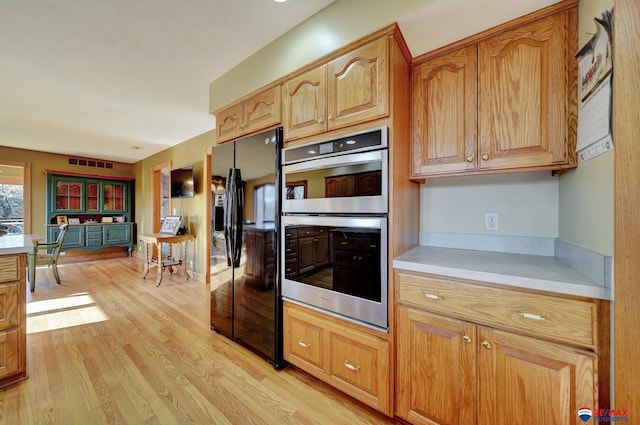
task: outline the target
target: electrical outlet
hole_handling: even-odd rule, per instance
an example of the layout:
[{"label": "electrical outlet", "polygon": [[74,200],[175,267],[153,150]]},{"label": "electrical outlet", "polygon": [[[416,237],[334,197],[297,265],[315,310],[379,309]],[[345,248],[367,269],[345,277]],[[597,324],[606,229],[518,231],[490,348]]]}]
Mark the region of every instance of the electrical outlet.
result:
[{"label": "electrical outlet", "polygon": [[485,230],[490,231],[497,231],[498,229],[498,214],[496,213],[485,213]]}]

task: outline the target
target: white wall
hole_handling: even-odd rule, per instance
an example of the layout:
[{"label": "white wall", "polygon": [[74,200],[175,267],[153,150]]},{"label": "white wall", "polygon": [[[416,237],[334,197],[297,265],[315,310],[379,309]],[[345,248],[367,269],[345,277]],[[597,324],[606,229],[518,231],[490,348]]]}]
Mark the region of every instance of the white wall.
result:
[{"label": "white wall", "polygon": [[221,107],[270,83],[339,48],[395,22],[401,17],[434,0],[404,0],[400,1],[378,0],[336,0],[336,1],[241,63],[210,84],[210,111],[214,111]]},{"label": "white wall", "polygon": [[[536,172],[534,173],[515,173],[496,175],[465,176],[431,179],[421,186],[421,232],[434,232],[518,236],[554,238],[558,236],[558,177],[552,177],[550,172]],[[498,213],[498,231],[485,231],[484,219],[487,212]]]}]

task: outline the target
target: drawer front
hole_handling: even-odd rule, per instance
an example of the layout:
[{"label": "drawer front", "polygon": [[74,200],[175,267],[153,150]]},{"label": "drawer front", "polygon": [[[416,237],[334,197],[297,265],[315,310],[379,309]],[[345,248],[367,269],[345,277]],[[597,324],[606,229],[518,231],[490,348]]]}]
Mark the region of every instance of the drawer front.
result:
[{"label": "drawer front", "polygon": [[13,375],[24,369],[23,361],[20,359],[25,357],[20,352],[20,328],[17,328],[10,331],[0,332],[0,379]]},{"label": "drawer front", "polygon": [[86,246],[90,247],[91,246],[100,246],[104,243],[102,243],[102,238],[98,238],[100,239],[87,239],[86,242]]},{"label": "drawer front", "polygon": [[101,231],[99,232],[87,232],[86,235],[86,239],[89,240],[93,240],[97,239],[102,240],[102,233]]},{"label": "drawer front", "polygon": [[85,227],[87,234],[90,232],[96,232],[101,233],[102,231],[102,226],[100,225],[89,225]]},{"label": "drawer front", "polygon": [[20,279],[20,271],[21,263],[19,254],[12,254],[10,255],[6,255],[0,256],[0,282],[8,282]]},{"label": "drawer front", "polygon": [[297,238],[298,236],[298,229],[296,228],[286,228],[285,231],[285,238]]},{"label": "drawer front", "polygon": [[398,298],[400,303],[456,317],[490,325],[509,328],[540,337],[545,337],[567,343],[572,343],[593,348],[597,345],[596,307],[595,303],[522,292],[515,290],[441,280],[398,271]]},{"label": "drawer front", "polygon": [[285,359],[295,365],[305,369],[305,365],[311,366],[311,369],[317,372],[324,372],[325,368],[323,341],[325,337],[325,330],[320,323],[316,323],[312,316],[308,316],[304,313],[286,308],[285,313],[286,317],[285,322]]},{"label": "drawer front", "polygon": [[286,258],[297,257],[298,253],[298,241],[297,239],[295,240],[288,240],[285,244],[285,254]]},{"label": "drawer front", "polygon": [[2,330],[16,326],[20,323],[19,318],[20,286],[18,282],[10,284],[0,285],[0,330]]},{"label": "drawer front", "polygon": [[341,334],[331,332],[331,358],[329,374],[333,380],[338,380],[344,385],[350,387],[348,392],[352,394],[362,393],[368,397],[378,398],[381,390],[380,382],[386,387],[388,380],[386,367],[381,359],[387,359],[388,343],[365,335],[359,335],[353,337],[340,333]]}]

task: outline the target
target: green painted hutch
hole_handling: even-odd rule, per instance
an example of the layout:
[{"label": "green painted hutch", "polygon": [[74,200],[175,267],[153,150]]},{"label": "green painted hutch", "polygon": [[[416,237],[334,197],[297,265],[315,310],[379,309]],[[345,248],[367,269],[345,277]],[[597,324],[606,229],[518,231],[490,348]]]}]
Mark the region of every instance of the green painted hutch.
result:
[{"label": "green painted hutch", "polygon": [[59,225],[63,222],[69,223],[69,227],[62,249],[96,250],[112,246],[120,246],[130,254],[133,245],[135,228],[132,215],[133,179],[128,178],[75,174],[52,171],[44,171],[47,175],[46,197],[46,242],[56,241],[59,231]]}]

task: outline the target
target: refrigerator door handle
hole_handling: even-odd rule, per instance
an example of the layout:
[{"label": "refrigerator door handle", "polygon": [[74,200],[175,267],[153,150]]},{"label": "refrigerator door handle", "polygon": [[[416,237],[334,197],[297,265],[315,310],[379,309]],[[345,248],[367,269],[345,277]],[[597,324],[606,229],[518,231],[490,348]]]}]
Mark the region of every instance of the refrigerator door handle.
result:
[{"label": "refrigerator door handle", "polygon": [[232,251],[233,259],[233,267],[239,267],[241,258],[243,234],[244,208],[244,197],[241,173],[241,169],[237,168],[234,171],[234,179],[232,184],[234,196],[233,195],[235,223],[233,223],[233,237],[232,235],[233,243]]},{"label": "refrigerator door handle", "polygon": [[232,266],[232,260],[231,256],[233,251],[233,242],[232,238],[233,232],[233,207],[234,203],[233,199],[234,193],[232,188],[233,184],[234,168],[228,169],[227,184],[225,188],[224,211],[224,226],[225,248],[225,252],[227,259],[227,265]]}]

